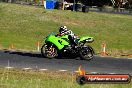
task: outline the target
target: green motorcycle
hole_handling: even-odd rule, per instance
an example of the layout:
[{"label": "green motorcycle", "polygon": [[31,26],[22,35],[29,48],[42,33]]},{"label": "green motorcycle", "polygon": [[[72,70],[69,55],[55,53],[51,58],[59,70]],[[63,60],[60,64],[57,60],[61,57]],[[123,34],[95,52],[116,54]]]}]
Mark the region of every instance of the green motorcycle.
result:
[{"label": "green motorcycle", "polygon": [[48,35],[45,40],[45,44],[42,46],[41,51],[42,55],[48,58],[63,57],[68,57],[73,58],[80,57],[81,59],[85,59],[90,60],[94,58],[94,51],[92,47],[88,45],[84,45],[87,43],[92,43],[94,41],[93,37],[90,37],[88,36],[76,39],[77,45],[73,46],[72,45],[72,44],[69,38],[69,35],[67,35],[59,36],[52,33],[53,34]]}]

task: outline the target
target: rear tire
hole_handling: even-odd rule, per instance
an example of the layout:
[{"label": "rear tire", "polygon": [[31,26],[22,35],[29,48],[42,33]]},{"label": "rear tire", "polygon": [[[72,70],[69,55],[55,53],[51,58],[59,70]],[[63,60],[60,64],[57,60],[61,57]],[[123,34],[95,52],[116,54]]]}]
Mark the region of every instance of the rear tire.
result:
[{"label": "rear tire", "polygon": [[90,59],[91,61],[94,57],[94,53],[93,49],[90,48],[92,47],[84,47],[87,49],[82,49],[79,53],[81,59],[84,60],[84,59],[89,61]]},{"label": "rear tire", "polygon": [[57,49],[52,45],[50,45],[44,44],[41,49],[41,53],[43,56],[51,59],[52,58],[54,58],[58,56]]}]

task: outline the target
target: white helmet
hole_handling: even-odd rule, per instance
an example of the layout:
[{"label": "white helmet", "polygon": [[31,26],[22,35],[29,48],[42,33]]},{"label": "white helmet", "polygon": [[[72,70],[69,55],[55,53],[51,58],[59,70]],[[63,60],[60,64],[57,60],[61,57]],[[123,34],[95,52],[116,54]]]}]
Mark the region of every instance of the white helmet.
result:
[{"label": "white helmet", "polygon": [[66,26],[61,26],[59,30],[60,33],[65,32],[68,30]]}]

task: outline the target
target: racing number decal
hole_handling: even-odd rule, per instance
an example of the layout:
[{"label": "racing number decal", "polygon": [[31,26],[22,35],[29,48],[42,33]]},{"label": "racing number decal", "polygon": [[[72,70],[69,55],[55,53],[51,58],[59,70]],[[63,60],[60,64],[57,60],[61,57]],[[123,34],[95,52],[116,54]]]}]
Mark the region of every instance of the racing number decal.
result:
[{"label": "racing number decal", "polygon": [[62,41],[60,40],[57,41],[62,45]]}]

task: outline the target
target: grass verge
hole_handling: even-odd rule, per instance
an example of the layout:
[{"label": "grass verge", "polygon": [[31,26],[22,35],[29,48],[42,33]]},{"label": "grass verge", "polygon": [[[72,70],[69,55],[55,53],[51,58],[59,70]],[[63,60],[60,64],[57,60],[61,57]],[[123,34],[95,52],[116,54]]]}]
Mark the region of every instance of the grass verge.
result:
[{"label": "grass verge", "polygon": [[14,4],[0,3],[0,48],[8,48],[10,44],[14,44],[14,48],[18,49],[35,50],[36,50],[36,44],[38,41],[41,42],[41,46],[43,43],[43,38],[47,36],[50,32],[58,32],[58,27],[62,25],[65,25],[79,36],[87,36],[85,35],[93,36],[95,39],[95,43],[91,44],[95,50],[98,54],[101,50],[101,46],[102,42],[106,42],[107,46],[107,51],[112,55],[118,56],[119,55],[124,53],[128,54],[132,54],[132,34],[131,36],[132,30],[132,16],[126,15],[114,14],[100,13],[92,12],[86,13],[76,12],[57,10],[45,10],[42,8],[37,7],[33,6],[20,5]]},{"label": "grass verge", "polygon": [[132,88],[132,82],[129,84],[86,84],[82,86],[78,84],[77,84],[75,79],[76,77],[75,75],[68,72],[50,72],[46,71],[44,72],[32,71],[34,70],[25,71],[13,69],[12,70],[6,69],[0,69],[0,88],[52,88],[50,87],[55,88]]}]

